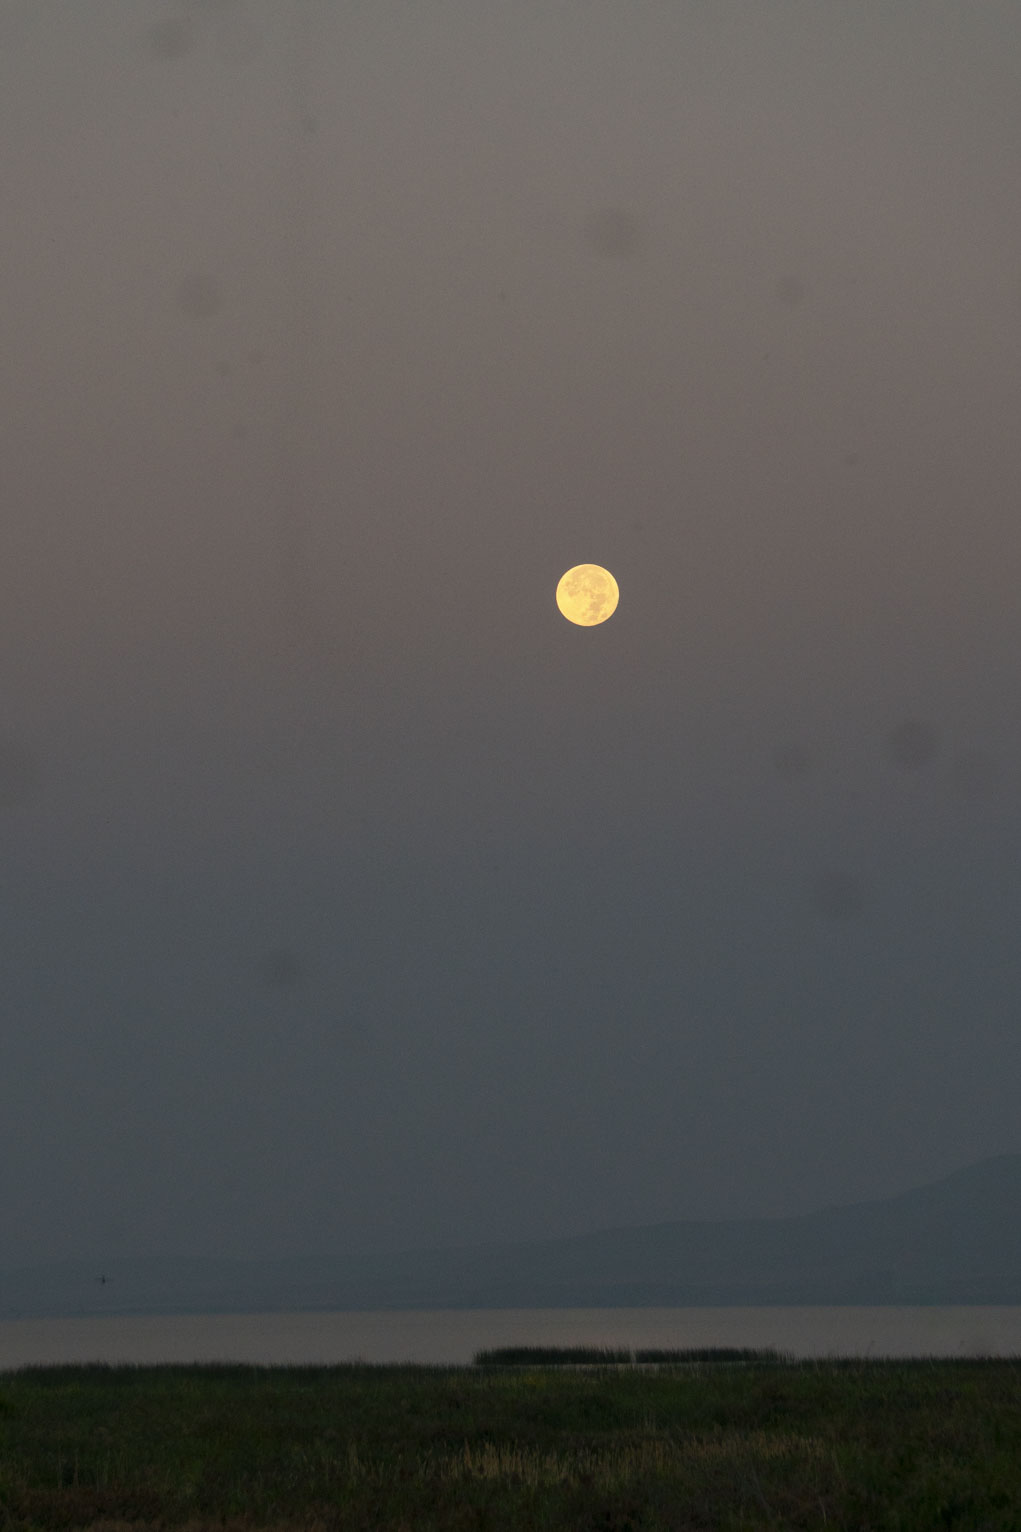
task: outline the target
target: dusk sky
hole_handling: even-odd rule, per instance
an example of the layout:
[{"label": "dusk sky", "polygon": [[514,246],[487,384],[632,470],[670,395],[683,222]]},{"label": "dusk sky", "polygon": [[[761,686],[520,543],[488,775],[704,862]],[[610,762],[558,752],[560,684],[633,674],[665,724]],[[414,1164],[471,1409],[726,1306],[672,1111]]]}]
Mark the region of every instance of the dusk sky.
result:
[{"label": "dusk sky", "polygon": [[[282,1257],[514,1240],[677,1219],[775,1216],[892,1194],[989,1155],[1021,1151],[1021,599],[1021,9],[1014,0],[512,0],[0,0],[0,1015],[0,1267],[91,1255]],[[614,573],[620,606],[597,627],[572,626],[553,600],[564,570],[593,561]]]}]

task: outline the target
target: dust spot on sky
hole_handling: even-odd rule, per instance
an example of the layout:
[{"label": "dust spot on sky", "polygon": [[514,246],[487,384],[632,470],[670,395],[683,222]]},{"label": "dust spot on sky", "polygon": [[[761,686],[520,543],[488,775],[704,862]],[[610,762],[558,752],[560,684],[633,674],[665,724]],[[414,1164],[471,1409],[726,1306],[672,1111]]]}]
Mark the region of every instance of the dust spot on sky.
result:
[{"label": "dust spot on sky", "polygon": [[249,364],[255,366],[262,364],[265,359],[265,353],[260,349],[254,348],[247,351],[246,359]]},{"label": "dust spot on sky", "polygon": [[598,254],[611,259],[627,259],[641,254],[646,246],[641,224],[632,214],[621,208],[607,208],[591,212],[583,221],[583,231],[585,239]]},{"label": "dust spot on sky", "polygon": [[249,434],[249,429],[247,425],[243,423],[237,423],[232,427],[231,434],[235,440],[242,441],[246,440]]},{"label": "dust spot on sky", "polygon": [[797,742],[791,742],[777,748],[773,755],[773,763],[778,773],[788,779],[804,778],[812,773],[815,763],[811,750],[804,744]]},{"label": "dust spot on sky", "polygon": [[801,278],[793,274],[786,274],[777,281],[775,291],[778,301],[785,306],[792,307],[800,305],[808,295],[809,289]]},{"label": "dust spot on sky", "polygon": [[849,451],[844,454],[843,459],[845,466],[852,467],[857,465],[860,459],[859,453],[855,451]]},{"label": "dust spot on sky", "polygon": [[219,376],[224,378],[231,377],[233,370],[232,364],[229,361],[221,360],[216,363],[216,371]]},{"label": "dust spot on sky", "polygon": [[216,279],[207,273],[195,271],[186,275],[177,288],[177,300],[180,307],[192,318],[208,318],[220,310],[224,304],[220,287]]},{"label": "dust spot on sky", "polygon": [[303,133],[310,136],[315,134],[318,130],[319,126],[319,118],[313,113],[304,113],[300,119],[300,126]]},{"label": "dust spot on sky", "polygon": [[29,801],[37,794],[41,785],[41,770],[38,760],[30,750],[16,741],[0,739],[0,809],[13,808]]},{"label": "dust spot on sky", "polygon": [[842,871],[830,870],[818,876],[812,888],[812,901],[816,913],[825,919],[834,921],[854,919],[861,914],[864,904],[862,891],[857,879]]},{"label": "dust spot on sky", "polygon": [[259,55],[262,47],[261,32],[251,21],[240,15],[230,15],[217,29],[215,45],[217,57],[221,63],[231,66],[249,63]]},{"label": "dust spot on sky", "polygon": [[970,798],[985,798],[994,793],[999,783],[1000,773],[997,764],[987,755],[979,751],[969,751],[960,753],[953,765],[953,780],[955,788],[963,795]]},{"label": "dust spot on sky", "polygon": [[175,60],[185,57],[193,51],[195,44],[195,33],[191,22],[185,18],[168,18],[150,25],[145,34],[149,52],[154,57],[161,60]]},{"label": "dust spot on sky", "polygon": [[938,753],[938,737],[932,726],[921,720],[910,719],[904,721],[891,730],[886,739],[886,753],[889,760],[895,764],[910,769],[917,769],[929,763]]},{"label": "dust spot on sky", "polygon": [[272,950],[264,957],[260,970],[262,979],[267,986],[278,988],[294,988],[301,980],[301,966],[295,954],[287,948]]}]

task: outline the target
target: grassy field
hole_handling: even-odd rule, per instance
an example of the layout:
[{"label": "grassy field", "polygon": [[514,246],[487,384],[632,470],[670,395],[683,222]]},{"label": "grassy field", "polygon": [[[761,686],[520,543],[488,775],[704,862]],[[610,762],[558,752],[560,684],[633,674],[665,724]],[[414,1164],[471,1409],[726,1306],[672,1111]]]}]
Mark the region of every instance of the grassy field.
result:
[{"label": "grassy field", "polygon": [[363,1529],[368,1532],[427,1532],[431,1529],[589,1529],[594,1532],[751,1528],[1021,1529],[1021,1363],[996,1360],[881,1362],[691,1361],[652,1368],[623,1366],[325,1367],[182,1366],[29,1368],[0,1375],[0,1529],[97,1527],[118,1532],[160,1527]]}]

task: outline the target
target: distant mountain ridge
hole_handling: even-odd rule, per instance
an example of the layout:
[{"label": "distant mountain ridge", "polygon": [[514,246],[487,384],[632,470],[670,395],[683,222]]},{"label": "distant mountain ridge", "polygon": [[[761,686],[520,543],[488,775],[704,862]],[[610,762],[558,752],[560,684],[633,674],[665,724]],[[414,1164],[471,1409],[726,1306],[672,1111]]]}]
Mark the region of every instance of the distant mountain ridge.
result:
[{"label": "distant mountain ridge", "polygon": [[342,1259],[303,1258],[264,1262],[205,1260],[111,1260],[103,1271],[95,1263],[71,1262],[0,1272],[0,1319],[142,1314],[284,1312],[373,1309],[815,1305],[1021,1304],[1021,1155],[1002,1155],[959,1170],[944,1179],[883,1200],[830,1208],[793,1218],[679,1222],[606,1230],[568,1238]]}]

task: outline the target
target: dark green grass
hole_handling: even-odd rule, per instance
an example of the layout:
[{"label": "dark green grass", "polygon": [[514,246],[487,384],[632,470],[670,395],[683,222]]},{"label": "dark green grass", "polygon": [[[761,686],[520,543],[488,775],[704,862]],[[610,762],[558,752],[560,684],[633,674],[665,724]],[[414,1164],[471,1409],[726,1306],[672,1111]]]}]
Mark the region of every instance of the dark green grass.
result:
[{"label": "dark green grass", "polygon": [[6,1532],[85,1527],[112,1532],[181,1527],[193,1529],[318,1528],[349,1532],[428,1532],[434,1529],[557,1532],[734,1532],[747,1528],[848,1528],[884,1532],[954,1528],[985,1532],[1021,1532],[1021,1369],[1014,1360],[693,1364],[660,1367],[512,1368],[167,1366],[30,1368],[0,1375],[0,1527]]}]

